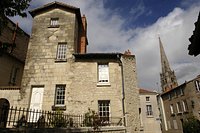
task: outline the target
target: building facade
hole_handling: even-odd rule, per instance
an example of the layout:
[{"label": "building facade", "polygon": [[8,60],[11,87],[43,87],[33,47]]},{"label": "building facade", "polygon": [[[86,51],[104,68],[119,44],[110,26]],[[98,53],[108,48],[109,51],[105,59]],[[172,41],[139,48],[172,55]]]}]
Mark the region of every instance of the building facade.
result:
[{"label": "building facade", "polygon": [[139,131],[139,90],[137,89],[136,66],[135,55],[116,53],[87,53],[87,47],[88,43],[86,34],[87,32],[87,23],[85,15],[81,18],[80,9],[60,2],[53,2],[31,11],[30,12],[33,18],[33,23],[32,32],[27,53],[21,87],[19,94],[16,99],[9,100],[12,105],[18,105],[38,110],[46,110],[53,111],[60,110],[65,113],[76,114],[83,114],[87,112],[89,108],[98,112],[99,116],[103,118],[105,122],[114,121],[117,123],[121,121],[126,129],[126,131],[131,133]]},{"label": "building facade", "polygon": [[139,90],[140,98],[140,113],[141,127],[140,132],[143,133],[161,133],[161,125],[159,113],[157,101],[157,97],[158,93],[143,89],[141,89]]},{"label": "building facade", "polygon": [[163,102],[163,106],[165,115],[165,119],[164,123],[163,131],[169,133],[183,133],[183,124],[185,120],[186,122],[188,118],[194,117],[200,120],[199,114],[200,112],[200,104],[199,99],[200,93],[200,76],[199,76],[195,78],[182,84],[170,91],[162,94],[161,97]]},{"label": "building facade", "polygon": [[[30,36],[26,33],[8,18],[4,16],[4,18],[7,23],[1,30],[0,39],[0,90],[0,109],[4,106],[8,107],[11,105],[10,104],[14,104],[14,101],[17,101],[19,94],[22,78],[25,62],[26,55]],[[8,98],[11,102],[9,104]]]},{"label": "building facade", "polygon": [[0,83],[0,87],[4,88],[8,88],[8,86],[20,86],[22,78],[24,65],[27,51],[29,39],[29,35],[26,33],[21,29],[14,23],[9,19],[5,17],[7,24],[4,28],[3,26],[0,36],[0,48],[7,47],[2,45],[6,44],[4,43],[13,45],[13,49],[9,48],[8,47],[7,51],[1,51],[0,60]]}]

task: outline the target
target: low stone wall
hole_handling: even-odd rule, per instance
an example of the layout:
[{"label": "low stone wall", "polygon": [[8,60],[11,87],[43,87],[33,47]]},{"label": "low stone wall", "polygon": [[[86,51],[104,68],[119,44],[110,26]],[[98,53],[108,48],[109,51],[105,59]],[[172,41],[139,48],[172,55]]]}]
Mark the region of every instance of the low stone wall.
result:
[{"label": "low stone wall", "polygon": [[[93,130],[92,128],[3,128],[5,129],[0,129],[0,133],[90,133],[94,132]],[[104,127],[99,130],[100,131],[95,131],[95,132],[108,133],[125,133],[125,127]]]}]

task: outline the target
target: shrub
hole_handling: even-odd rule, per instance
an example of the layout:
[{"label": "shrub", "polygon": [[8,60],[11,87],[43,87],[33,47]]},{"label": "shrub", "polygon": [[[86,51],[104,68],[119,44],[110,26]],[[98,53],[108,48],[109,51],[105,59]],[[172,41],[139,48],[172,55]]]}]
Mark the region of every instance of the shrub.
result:
[{"label": "shrub", "polygon": [[88,108],[88,112],[86,113],[85,113],[84,117],[85,115],[84,120],[84,125],[87,127],[93,127],[94,130],[98,130],[100,125],[101,125],[101,121],[99,116],[95,111],[90,109],[91,108]]},{"label": "shrub", "polygon": [[191,117],[186,120],[188,121],[184,121],[183,124],[183,132],[186,133],[199,133],[200,129],[200,121],[194,117]]}]

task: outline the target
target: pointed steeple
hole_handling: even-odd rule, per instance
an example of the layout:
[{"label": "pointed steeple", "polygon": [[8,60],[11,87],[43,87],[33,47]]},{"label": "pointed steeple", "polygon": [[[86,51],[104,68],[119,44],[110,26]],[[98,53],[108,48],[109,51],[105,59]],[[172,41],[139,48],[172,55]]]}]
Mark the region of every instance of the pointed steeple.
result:
[{"label": "pointed steeple", "polygon": [[167,57],[164,50],[163,45],[161,41],[160,36],[159,38],[160,51],[161,61],[162,73],[160,73],[160,77],[162,90],[164,92],[168,91],[178,86],[177,80],[175,75],[174,71],[171,70],[170,67]]}]

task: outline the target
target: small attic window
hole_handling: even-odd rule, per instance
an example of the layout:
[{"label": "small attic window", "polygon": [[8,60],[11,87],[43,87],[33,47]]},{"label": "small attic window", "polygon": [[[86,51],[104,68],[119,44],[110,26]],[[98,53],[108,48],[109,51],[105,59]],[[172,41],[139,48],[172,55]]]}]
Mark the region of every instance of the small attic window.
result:
[{"label": "small attic window", "polygon": [[50,27],[59,27],[59,18],[51,18],[50,21]]}]

